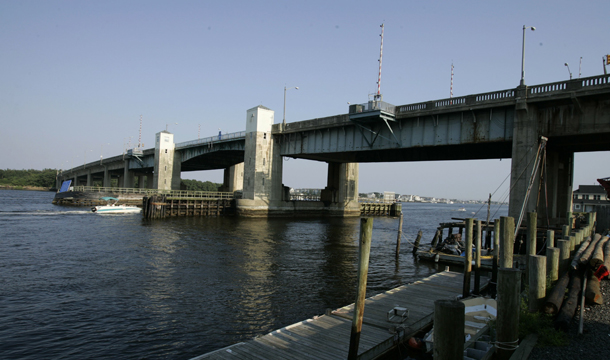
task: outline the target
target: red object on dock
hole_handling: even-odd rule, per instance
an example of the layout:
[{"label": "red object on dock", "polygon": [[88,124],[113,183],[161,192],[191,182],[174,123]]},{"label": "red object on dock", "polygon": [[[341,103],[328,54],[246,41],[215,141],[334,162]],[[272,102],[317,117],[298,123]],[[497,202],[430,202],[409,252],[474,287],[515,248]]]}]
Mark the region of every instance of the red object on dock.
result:
[{"label": "red object on dock", "polygon": [[601,265],[600,265],[594,274],[599,280],[601,280],[606,277],[610,275],[610,273],[606,267],[607,266]]}]

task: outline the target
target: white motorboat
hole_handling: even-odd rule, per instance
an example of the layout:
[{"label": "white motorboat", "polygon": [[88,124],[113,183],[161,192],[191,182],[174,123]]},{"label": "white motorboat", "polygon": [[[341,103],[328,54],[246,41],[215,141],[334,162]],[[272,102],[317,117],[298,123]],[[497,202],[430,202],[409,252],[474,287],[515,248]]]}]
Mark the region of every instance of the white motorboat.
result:
[{"label": "white motorboat", "polygon": [[[92,207],[92,212],[100,214],[112,214],[133,213],[138,213],[142,211],[142,209],[136,206],[131,206],[123,204],[121,205],[116,205],[119,199],[111,197],[104,197],[99,199],[107,201],[107,205],[97,206]],[[112,204],[111,201],[115,201]]]}]

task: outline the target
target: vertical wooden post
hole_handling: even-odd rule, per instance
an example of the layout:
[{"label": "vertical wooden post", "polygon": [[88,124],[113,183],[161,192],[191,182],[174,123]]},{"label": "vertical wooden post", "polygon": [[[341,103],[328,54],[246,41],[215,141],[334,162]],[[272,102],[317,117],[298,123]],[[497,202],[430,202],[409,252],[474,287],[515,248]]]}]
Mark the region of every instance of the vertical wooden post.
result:
[{"label": "vertical wooden post", "polygon": [[480,291],[480,279],[481,257],[482,235],[482,222],[479,220],[477,220],[476,225],[476,232],[475,257],[475,273],[474,290],[474,294],[479,295]]},{"label": "vertical wooden post", "polygon": [[474,219],[468,218],[466,221],[466,239],[465,246],[464,269],[463,298],[470,296],[471,275],[472,261],[472,255],[473,233],[473,225]]},{"label": "vertical wooden post", "polygon": [[526,245],[526,269],[525,273],[526,283],[527,285],[529,282],[530,270],[529,265],[529,261],[528,256],[532,255],[536,255],[537,247],[537,212],[528,212],[527,215],[527,222]]},{"label": "vertical wooden post", "polygon": [[574,251],[576,246],[576,232],[571,232],[571,235],[569,237],[570,251]]},{"label": "vertical wooden post", "polygon": [[494,222],[493,239],[494,237],[493,246],[493,252],[492,273],[492,277],[491,281],[492,291],[493,292],[497,291],[497,273],[499,265],[499,259],[500,237],[500,222],[498,218]]},{"label": "vertical wooden post", "polygon": [[447,360],[462,359],[464,355],[464,345],[465,333],[464,329],[465,315],[465,306],[463,302],[452,300],[436,300],[434,303],[435,308],[434,313],[434,333],[433,356],[434,360]]},{"label": "vertical wooden post", "polygon": [[416,238],[413,250],[413,254],[416,254],[417,251],[422,237],[423,232],[420,230]]},{"label": "vertical wooden post", "polygon": [[571,212],[567,212],[566,216],[567,218],[567,225],[569,226],[570,232],[573,227],[573,217],[572,219],[573,213]]},{"label": "vertical wooden post", "polygon": [[[402,234],[403,220],[403,214],[401,210],[400,214],[398,230],[396,248],[396,257],[398,257],[400,252],[400,246]],[[415,249],[414,247],[414,251],[415,253]]]},{"label": "vertical wooden post", "polygon": [[566,272],[568,270],[570,261],[570,242],[566,240],[559,240],[557,241],[558,245],[559,250],[560,248],[559,263],[559,273],[562,274]]},{"label": "vertical wooden post", "polygon": [[547,248],[551,247],[555,247],[554,236],[554,230],[547,230],[547,245],[546,243]]},{"label": "vertical wooden post", "polygon": [[546,251],[547,263],[547,274],[550,278],[552,282],[558,280],[558,271],[559,267],[560,249],[557,247],[547,247]]},{"label": "vertical wooden post", "polygon": [[501,242],[499,254],[500,258],[499,265],[500,268],[512,268],[513,266],[514,235],[515,227],[514,218],[510,217],[501,217],[500,222],[500,240]]},{"label": "vertical wooden post", "polygon": [[502,360],[509,359],[514,350],[518,346],[519,334],[519,309],[520,303],[519,299],[521,284],[521,273],[518,269],[506,268],[500,268],[498,275],[497,317],[497,340],[499,344],[496,358]]},{"label": "vertical wooden post", "polygon": [[369,261],[370,249],[372,234],[373,222],[373,218],[361,218],[360,229],[359,250],[358,279],[357,298],[354,307],[354,312],[352,324],[348,357],[349,360],[353,360],[357,359],[359,345],[360,335],[362,327],[363,316],[365,301],[366,289]]},{"label": "vertical wooden post", "polygon": [[562,229],[562,237],[566,237],[569,236],[570,230],[570,229],[569,225],[564,225]]},{"label": "vertical wooden post", "polygon": [[527,229],[526,252],[527,255],[536,255],[537,245],[536,241],[537,231],[537,212],[529,212],[527,215]]},{"label": "vertical wooden post", "polygon": [[541,308],[546,295],[546,256],[528,255],[529,285],[529,291],[528,308],[530,313],[538,312]]}]

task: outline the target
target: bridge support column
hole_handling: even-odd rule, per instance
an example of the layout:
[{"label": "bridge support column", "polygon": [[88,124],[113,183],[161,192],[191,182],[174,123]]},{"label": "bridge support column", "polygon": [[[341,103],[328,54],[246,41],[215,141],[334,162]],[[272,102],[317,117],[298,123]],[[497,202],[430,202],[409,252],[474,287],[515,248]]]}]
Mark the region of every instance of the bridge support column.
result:
[{"label": "bridge support column", "polygon": [[146,175],[146,188],[151,189],[153,189],[154,178],[154,174],[152,173]]},{"label": "bridge support column", "polygon": [[91,185],[92,187],[92,176],[91,169],[89,169],[87,170],[86,179],[86,186],[90,187]]},{"label": "bridge support column", "polygon": [[168,190],[179,190],[181,181],[180,177],[181,167],[181,163],[179,153],[175,151],[175,147],[173,135],[166,131],[162,131],[156,134],[153,185],[153,189]]},{"label": "bridge support column", "polygon": [[283,188],[282,183],[282,158],[280,154],[279,147],[275,142],[271,133],[275,112],[263,106],[258,106],[247,111],[247,116],[243,178],[243,198],[236,201],[238,214],[246,216],[268,216],[276,212],[281,212]]},{"label": "bridge support column", "polygon": [[539,170],[530,191],[530,195],[525,206],[523,206],[530,183],[530,179],[537,154],[540,135],[538,127],[537,110],[535,106],[527,104],[524,98],[517,100],[513,130],[512,160],[511,167],[511,185],[509,209],[509,216],[514,218],[517,223],[523,208],[523,214],[536,211],[536,203],[539,186],[540,171]]},{"label": "bridge support column", "polygon": [[124,163],[124,173],[123,178],[124,176],[124,182],[123,187],[128,188],[133,188],[134,186],[134,179],[135,175],[134,172],[129,170],[129,160],[125,160]]},{"label": "bridge support column", "polygon": [[111,178],[110,173],[106,165],[104,168],[104,172],[102,186],[105,187],[111,187]]},{"label": "bridge support column", "polygon": [[538,212],[541,217],[540,221],[542,226],[547,225],[547,217],[549,225],[561,225],[566,223],[565,214],[571,210],[572,206],[572,193],[573,171],[574,156],[573,152],[558,151],[549,149],[547,152],[545,182],[541,188],[540,199],[538,202]]},{"label": "bridge support column", "polygon": [[358,187],[359,163],[328,163],[328,168],[327,187],[321,191],[321,201],[326,203],[337,204],[339,209],[344,209],[344,216],[360,216],[360,207],[358,201]]},{"label": "bridge support column", "polygon": [[224,170],[223,184],[219,191],[226,192],[232,192],[244,189],[243,188],[244,180],[244,163],[239,163]]}]

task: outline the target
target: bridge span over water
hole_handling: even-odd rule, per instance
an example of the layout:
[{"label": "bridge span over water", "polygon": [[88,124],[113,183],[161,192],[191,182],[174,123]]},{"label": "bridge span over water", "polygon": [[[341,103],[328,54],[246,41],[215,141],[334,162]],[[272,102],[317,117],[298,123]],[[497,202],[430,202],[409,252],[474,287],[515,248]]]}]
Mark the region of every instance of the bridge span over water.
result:
[{"label": "bridge span over water", "polygon": [[[531,196],[525,207],[526,211],[537,211],[542,218],[548,217],[559,223],[571,207],[574,152],[610,151],[610,75],[603,75],[452,98],[396,106],[380,101],[349,105],[349,113],[284,124],[274,124],[274,111],[261,106],[246,110],[246,131],[173,144],[173,134],[163,131],[156,135],[155,149],[131,149],[125,154],[87,164],[62,172],[58,180],[72,179],[75,185],[91,185],[95,182],[105,186],[133,187],[136,177],[139,185],[157,189],[179,189],[181,172],[215,169],[225,169],[223,191],[243,190],[243,198],[238,201],[238,213],[245,215],[284,215],[302,211],[325,211],[333,215],[345,216],[358,214],[358,163],[512,158],[511,189],[509,215],[517,218],[524,202],[541,139],[546,138],[546,156],[548,207],[537,207],[537,196]],[[328,162],[328,180],[319,203],[305,205],[288,201],[287,189],[282,183],[282,160],[283,156]],[[538,176],[531,187],[537,190],[540,177]]]}]

